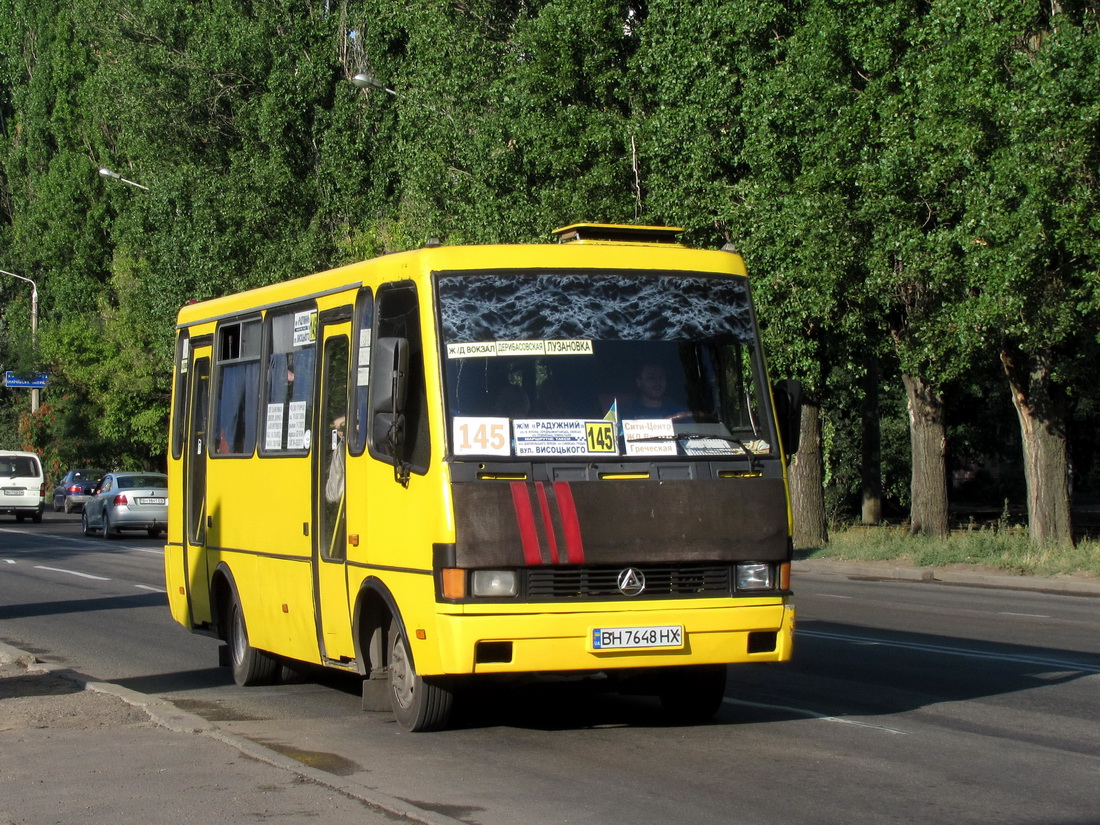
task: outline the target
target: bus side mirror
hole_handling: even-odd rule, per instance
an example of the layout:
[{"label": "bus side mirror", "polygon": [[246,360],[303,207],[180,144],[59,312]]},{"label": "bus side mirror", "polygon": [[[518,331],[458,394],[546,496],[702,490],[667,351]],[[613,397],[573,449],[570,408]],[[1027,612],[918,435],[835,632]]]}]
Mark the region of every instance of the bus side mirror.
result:
[{"label": "bus side mirror", "polygon": [[404,439],[405,418],[403,413],[408,383],[409,348],[407,338],[384,337],[377,340],[373,346],[371,376],[368,393],[369,399],[371,444],[374,452],[395,459],[399,457]]},{"label": "bus side mirror", "polygon": [[789,456],[797,452],[800,439],[800,425],[802,401],[802,389],[800,381],[787,379],[776,382],[773,387],[773,394],[779,431],[785,453]]}]

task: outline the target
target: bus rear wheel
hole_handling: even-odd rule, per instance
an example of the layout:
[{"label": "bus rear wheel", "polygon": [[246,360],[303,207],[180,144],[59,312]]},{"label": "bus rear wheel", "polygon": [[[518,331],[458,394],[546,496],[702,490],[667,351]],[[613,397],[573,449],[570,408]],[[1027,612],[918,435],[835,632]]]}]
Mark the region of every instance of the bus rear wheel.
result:
[{"label": "bus rear wheel", "polygon": [[423,677],[416,672],[406,639],[397,620],[392,620],[388,635],[388,670],[390,702],[392,712],[399,725],[410,732],[438,730],[446,726],[449,720],[453,702],[453,689],[448,679],[439,677]]},{"label": "bus rear wheel", "polygon": [[722,703],[725,693],[727,674],[726,665],[701,665],[669,668],[659,676],[658,693],[665,717],[671,722],[679,724],[700,724],[708,721],[716,714]]},{"label": "bus rear wheel", "polygon": [[274,683],[278,672],[279,661],[265,652],[255,649],[249,643],[243,612],[237,595],[234,591],[229,608],[226,638],[229,649],[230,665],[235,683],[240,686],[270,685]]}]

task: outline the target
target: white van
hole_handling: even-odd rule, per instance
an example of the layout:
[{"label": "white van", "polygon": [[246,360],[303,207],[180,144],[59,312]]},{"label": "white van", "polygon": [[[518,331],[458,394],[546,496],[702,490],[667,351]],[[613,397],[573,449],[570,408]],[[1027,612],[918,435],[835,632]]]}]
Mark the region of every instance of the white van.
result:
[{"label": "white van", "polygon": [[28,517],[35,523],[42,521],[45,501],[45,482],[41,462],[37,455],[30,452],[0,451],[0,514],[15,515],[17,521],[21,522]]}]

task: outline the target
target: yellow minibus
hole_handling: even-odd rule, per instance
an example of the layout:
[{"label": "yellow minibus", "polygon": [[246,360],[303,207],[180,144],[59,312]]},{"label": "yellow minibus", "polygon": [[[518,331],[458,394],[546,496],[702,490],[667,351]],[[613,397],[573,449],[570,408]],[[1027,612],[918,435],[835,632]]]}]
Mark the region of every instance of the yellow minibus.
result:
[{"label": "yellow minibus", "polygon": [[186,306],[178,314],[169,454],[170,515],[164,566],[172,616],[189,630],[219,637],[238,685],[270,684],[287,664],[310,663],[361,675],[365,710],[390,710],[407,731],[439,729],[448,723],[457,687],[476,691],[479,679],[516,674],[596,675],[613,686],[645,686],[674,720],[708,719],[722,703],[729,664],[784,661],[791,656],[795,611],[790,601],[791,526],[786,461],[797,445],[798,383],[769,383],[744,261],[733,250],[693,250],[677,242],[676,228],[578,224],[558,230],[555,244],[424,247]]}]

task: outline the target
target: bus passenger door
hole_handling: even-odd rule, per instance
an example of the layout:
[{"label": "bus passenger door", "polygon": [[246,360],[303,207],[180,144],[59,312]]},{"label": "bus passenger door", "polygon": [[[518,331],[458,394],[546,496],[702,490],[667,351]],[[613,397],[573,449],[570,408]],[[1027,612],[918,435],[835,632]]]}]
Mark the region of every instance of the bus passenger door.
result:
[{"label": "bus passenger door", "polygon": [[313,555],[315,599],[319,640],[322,656],[329,661],[351,661],[354,657],[346,571],[347,543],[346,463],[347,457],[348,378],[351,324],[346,322],[322,325],[321,338],[323,356],[320,380],[321,393],[317,431],[320,437],[314,450],[315,474],[314,496]]},{"label": "bus passenger door", "polygon": [[193,622],[197,624],[213,620],[210,607],[207,556],[205,549],[207,442],[210,383],[210,356],[208,351],[201,355],[196,351],[192,368],[191,405],[186,448],[184,452],[184,488],[185,538],[189,597]]}]

